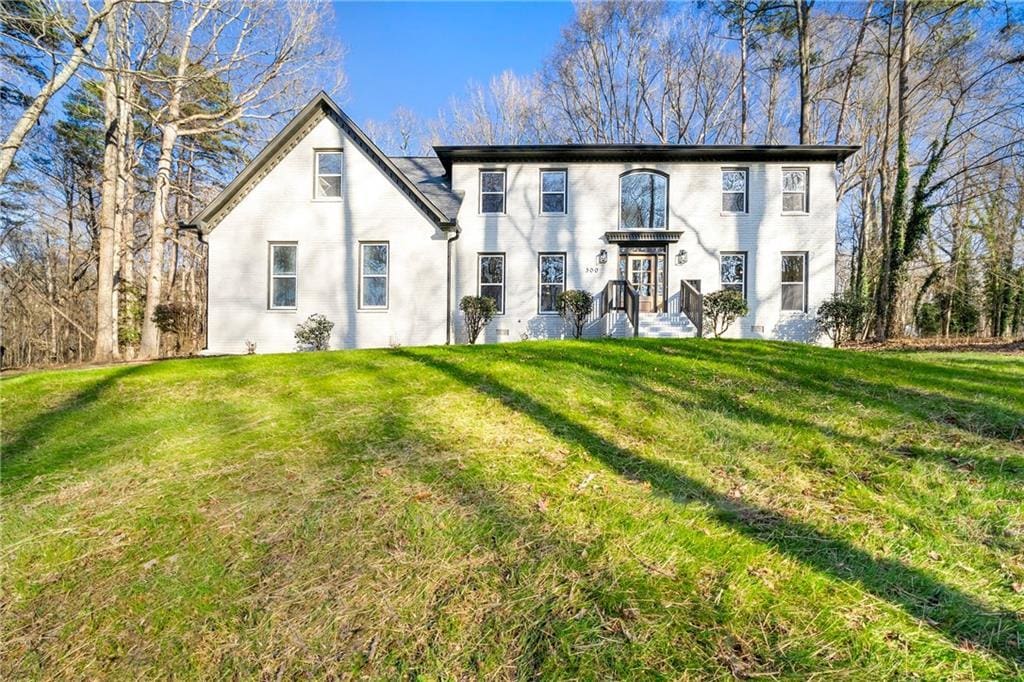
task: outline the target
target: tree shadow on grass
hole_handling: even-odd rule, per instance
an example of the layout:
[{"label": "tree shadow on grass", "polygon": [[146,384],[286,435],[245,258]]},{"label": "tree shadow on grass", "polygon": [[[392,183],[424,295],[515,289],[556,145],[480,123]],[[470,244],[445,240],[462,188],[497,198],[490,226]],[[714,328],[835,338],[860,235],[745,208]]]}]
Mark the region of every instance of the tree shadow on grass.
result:
[{"label": "tree shadow on grass", "polygon": [[[1004,374],[987,377],[981,384],[980,370],[937,366],[923,361],[777,344],[770,346],[770,353],[756,352],[748,346],[729,342],[706,342],[701,344],[676,344],[671,347],[671,355],[702,361],[712,361],[752,370],[763,376],[824,395],[833,395],[848,400],[878,403],[891,411],[897,401],[897,410],[927,419],[939,419],[968,433],[1014,442],[1024,439],[1024,409],[1014,409],[1005,405],[1007,398],[1017,394],[1024,396],[1021,386]],[[658,344],[641,343],[636,347],[664,359],[668,355]],[[955,395],[937,394],[934,389],[943,389]],[[969,389],[975,393],[974,399],[964,396]]]},{"label": "tree shadow on grass", "polygon": [[[1020,457],[989,458],[969,455],[953,449],[932,448],[916,443],[884,442],[865,436],[847,433],[831,426],[763,408],[749,401],[741,401],[720,386],[682,381],[659,373],[646,376],[625,372],[616,357],[607,353],[587,355],[577,353],[531,359],[531,363],[557,372],[568,363],[594,373],[604,380],[613,379],[638,389],[641,400],[669,403],[663,393],[651,389],[660,386],[688,399],[684,405],[695,409],[720,411],[730,418],[758,426],[813,431],[833,441],[869,450],[884,452],[894,461],[924,460],[961,472],[967,472],[1012,484],[1024,480],[1024,460]],[[834,396],[853,403],[875,402],[892,414],[907,414],[906,410],[882,399],[879,394],[883,390],[915,405],[911,412],[928,422],[935,414],[950,413],[950,400],[944,396],[889,387],[882,389],[870,383],[853,385],[847,380],[836,382],[805,378],[810,369],[787,371],[744,357],[742,361],[779,386],[800,385],[811,392],[803,411],[814,413],[814,396]],[[684,358],[706,363],[718,357],[714,349],[689,356],[684,343],[666,347],[671,353],[646,345],[637,344],[632,346],[641,350],[662,365]],[[986,415],[984,406],[961,400],[953,403],[957,414],[972,414],[979,418]],[[980,433],[970,431],[976,436],[999,430],[996,426],[985,426]],[[741,358],[729,356],[724,362],[738,368]],[[963,425],[945,420],[945,424],[963,429]],[[799,399],[789,394],[790,408]],[[1012,413],[996,415],[1003,418]]]},{"label": "tree shadow on grass", "polygon": [[940,632],[952,641],[982,648],[1009,664],[1019,666],[1024,660],[1024,615],[996,611],[973,597],[942,583],[927,573],[896,560],[877,557],[820,531],[811,525],[791,519],[775,511],[730,498],[664,464],[651,460],[616,445],[570,417],[487,374],[470,370],[427,353],[399,350],[397,354],[419,362],[484,395],[489,396],[532,419],[559,439],[579,447],[620,475],[630,479],[647,481],[657,493],[679,503],[698,502],[708,506],[714,518],[753,540],[769,545],[781,553],[837,579],[852,582]]},{"label": "tree shadow on grass", "polygon": [[81,412],[95,403],[123,380],[144,370],[149,365],[137,364],[120,367],[109,371],[98,371],[93,379],[51,408],[42,410],[27,422],[16,427],[16,437],[8,443],[5,434],[3,446],[3,463],[5,483],[9,484],[26,477],[49,473],[67,463],[69,459],[80,453],[84,446],[72,449],[53,447],[51,440],[56,432],[72,421],[81,418]]}]

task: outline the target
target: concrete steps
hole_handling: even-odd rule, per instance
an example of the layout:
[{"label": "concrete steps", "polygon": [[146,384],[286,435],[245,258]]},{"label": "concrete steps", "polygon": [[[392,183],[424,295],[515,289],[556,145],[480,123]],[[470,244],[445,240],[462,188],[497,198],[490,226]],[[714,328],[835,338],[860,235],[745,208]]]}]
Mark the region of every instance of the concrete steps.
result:
[{"label": "concrete steps", "polygon": [[[696,328],[685,315],[677,313],[641,313],[639,317],[639,337],[644,338],[687,338],[696,336]],[[612,313],[613,317],[609,321],[608,332],[610,336],[617,338],[628,338],[633,336],[632,327],[625,313]]]},{"label": "concrete steps", "polygon": [[685,315],[669,313],[641,313],[639,319],[640,337],[649,338],[687,338],[696,336],[696,328]]}]

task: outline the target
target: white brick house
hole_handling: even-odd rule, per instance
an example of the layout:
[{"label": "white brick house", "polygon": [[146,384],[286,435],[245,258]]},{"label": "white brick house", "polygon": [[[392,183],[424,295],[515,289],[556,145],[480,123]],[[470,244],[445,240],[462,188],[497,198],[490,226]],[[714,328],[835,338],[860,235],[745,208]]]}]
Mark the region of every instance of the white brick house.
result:
[{"label": "white brick house", "polygon": [[844,146],[680,146],[666,145],[435,146],[436,157],[388,157],[322,92],[191,222],[209,244],[207,352],[242,353],[250,340],[260,352],[293,351],[295,325],[318,312],[335,322],[331,345],[340,348],[435,344],[466,341],[458,303],[464,295],[490,295],[498,301],[500,311],[481,336],[486,341],[563,337],[568,330],[551,308],[558,292],[583,288],[595,296],[595,312],[585,331],[587,335],[692,336],[697,331],[689,318],[699,315],[699,290],[708,293],[727,286],[744,292],[751,312],[730,329],[730,336],[815,341],[814,312],[835,288],[836,166],[857,149]]}]

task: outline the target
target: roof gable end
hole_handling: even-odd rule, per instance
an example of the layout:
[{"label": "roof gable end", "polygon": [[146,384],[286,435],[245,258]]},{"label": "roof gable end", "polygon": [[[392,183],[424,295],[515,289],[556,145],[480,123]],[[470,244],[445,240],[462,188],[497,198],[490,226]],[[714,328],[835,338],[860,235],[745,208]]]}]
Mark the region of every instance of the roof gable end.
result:
[{"label": "roof gable end", "polygon": [[278,133],[207,206],[189,220],[188,224],[206,233],[215,228],[234,207],[309,133],[325,118],[330,118],[405,195],[443,229],[454,227],[456,216],[446,214],[389,158],[371,140],[341,109],[325,92],[321,91]]}]

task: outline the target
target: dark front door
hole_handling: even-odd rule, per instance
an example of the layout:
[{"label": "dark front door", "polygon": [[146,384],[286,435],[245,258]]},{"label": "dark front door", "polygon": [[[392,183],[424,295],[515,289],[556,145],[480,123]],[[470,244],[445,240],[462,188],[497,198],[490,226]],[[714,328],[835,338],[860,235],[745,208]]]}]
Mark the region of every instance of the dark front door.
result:
[{"label": "dark front door", "polygon": [[656,257],[652,255],[629,255],[628,260],[628,279],[637,291],[639,298],[639,308],[641,312],[650,312],[656,310],[656,276]]}]

